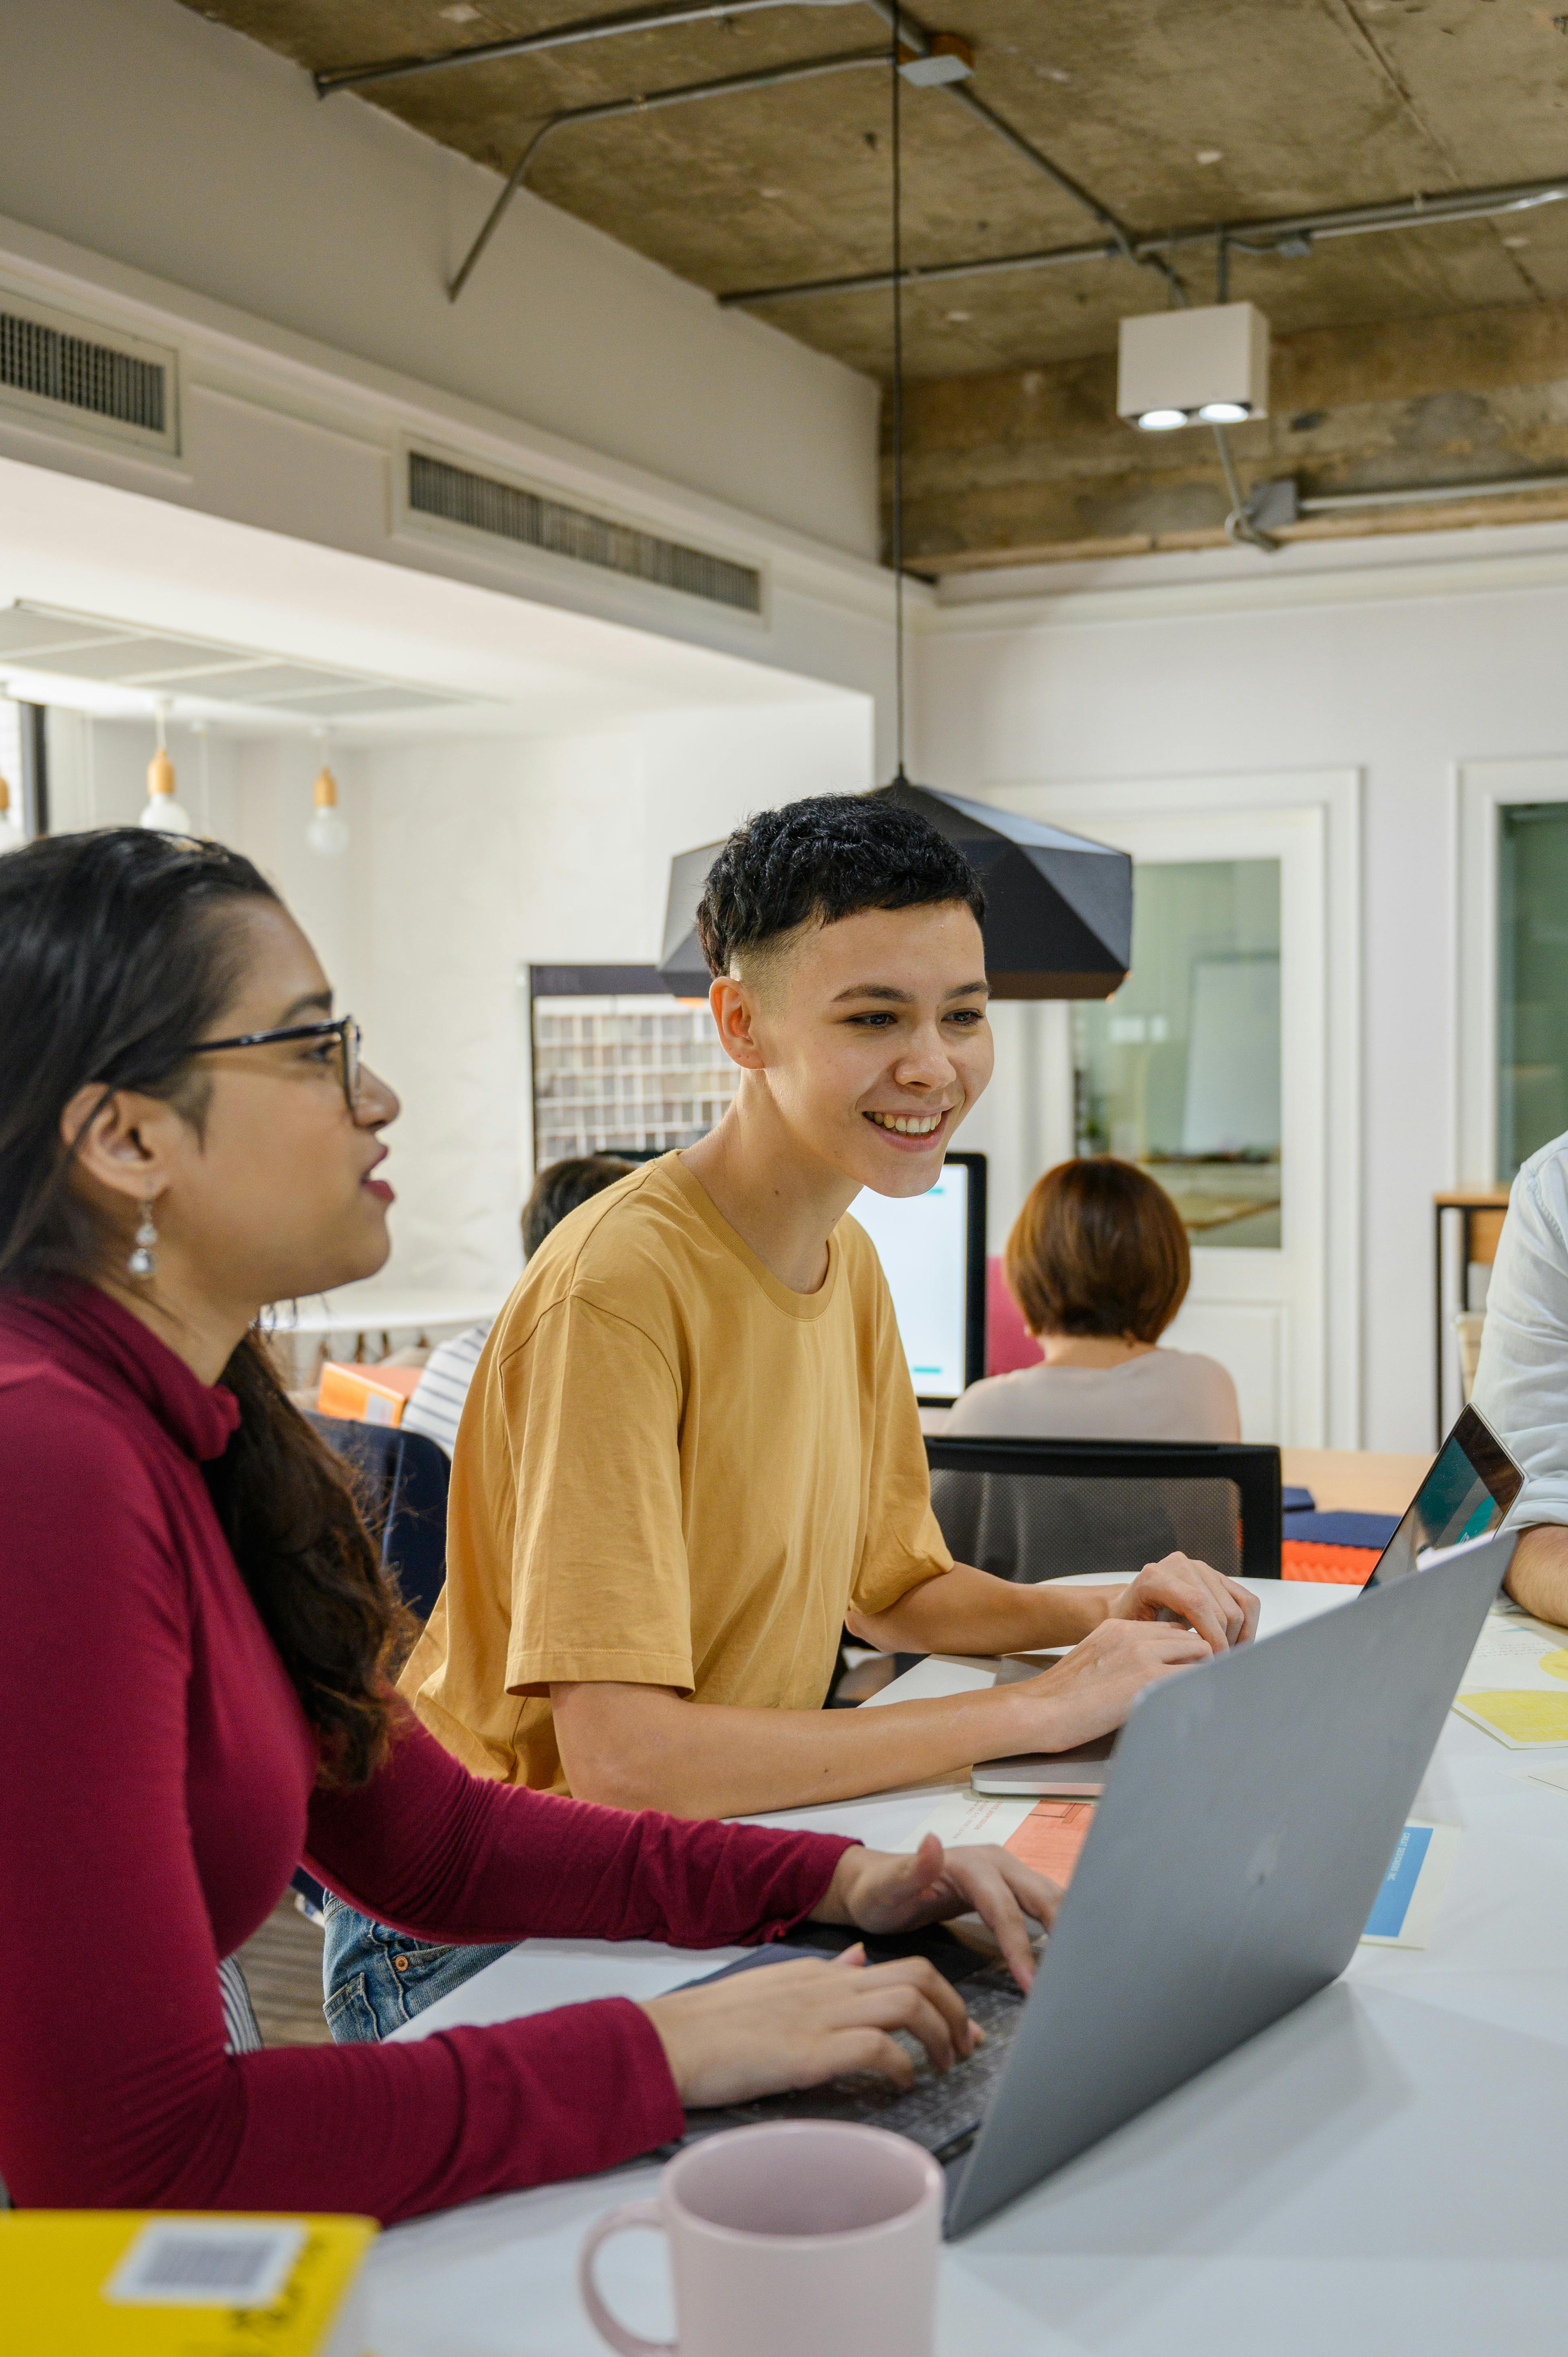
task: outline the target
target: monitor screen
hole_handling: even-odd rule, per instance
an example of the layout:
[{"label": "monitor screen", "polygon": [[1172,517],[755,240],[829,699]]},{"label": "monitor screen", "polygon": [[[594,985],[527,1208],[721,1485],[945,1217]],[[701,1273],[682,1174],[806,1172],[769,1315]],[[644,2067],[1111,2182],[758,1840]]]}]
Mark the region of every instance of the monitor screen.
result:
[{"label": "monitor screen", "polygon": [[1501,1523],[1523,1483],[1520,1469],[1475,1408],[1466,1406],[1367,1582],[1367,1587],[1387,1584],[1418,1571],[1451,1549],[1487,1537]]},{"label": "monitor screen", "polygon": [[937,1183],[923,1195],[895,1199],[863,1190],[849,1209],[875,1243],[886,1273],[917,1397],[924,1404],[948,1405],[984,1372],[984,1156],[949,1155]]}]

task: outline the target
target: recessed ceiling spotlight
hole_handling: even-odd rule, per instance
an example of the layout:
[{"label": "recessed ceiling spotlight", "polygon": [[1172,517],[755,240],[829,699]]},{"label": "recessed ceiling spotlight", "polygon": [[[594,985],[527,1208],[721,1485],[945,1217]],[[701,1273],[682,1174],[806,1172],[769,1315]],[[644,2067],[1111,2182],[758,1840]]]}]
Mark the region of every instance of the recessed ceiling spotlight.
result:
[{"label": "recessed ceiling spotlight", "polygon": [[1187,411],[1175,408],[1152,408],[1139,415],[1136,422],[1141,430],[1158,432],[1173,430],[1186,425],[1188,421]]},{"label": "recessed ceiling spotlight", "polygon": [[1201,148],[1196,152],[1196,162],[1201,166],[1210,166],[1223,159],[1223,151],[1214,148]]},{"label": "recessed ceiling spotlight", "polygon": [[1197,415],[1201,421],[1212,424],[1238,424],[1245,421],[1251,414],[1250,405],[1235,401],[1219,400],[1205,404],[1198,409]]}]

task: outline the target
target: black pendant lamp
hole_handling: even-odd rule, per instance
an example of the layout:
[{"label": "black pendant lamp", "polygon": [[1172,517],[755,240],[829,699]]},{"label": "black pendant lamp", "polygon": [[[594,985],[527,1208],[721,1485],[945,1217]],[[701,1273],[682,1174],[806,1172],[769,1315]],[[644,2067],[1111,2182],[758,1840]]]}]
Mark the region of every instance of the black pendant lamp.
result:
[{"label": "black pendant lamp", "polygon": [[[1132,863],[1127,854],[1043,823],[913,784],[901,775],[873,797],[917,813],[962,852],[983,882],[987,905],[983,928],[987,976],[997,999],[1090,999],[1110,997],[1125,978],[1131,960]],[[678,996],[705,996],[711,980],[696,934],[695,914],[712,866],[723,845],[714,842],[673,858],[659,972]]]},{"label": "black pendant lamp", "polygon": [[[983,929],[987,972],[993,997],[1016,999],[1090,999],[1110,997],[1125,979],[1131,962],[1133,875],[1130,856],[1084,837],[908,781],[904,764],[903,361],[901,205],[901,78],[897,13],[895,9],[891,41],[893,339],[892,429],[894,472],[891,550],[896,596],[896,775],[873,797],[918,813],[962,851],[983,881],[988,904]],[[695,933],[695,914],[711,865],[723,845],[714,842],[673,859],[660,971],[678,995],[705,996],[710,978]]]}]

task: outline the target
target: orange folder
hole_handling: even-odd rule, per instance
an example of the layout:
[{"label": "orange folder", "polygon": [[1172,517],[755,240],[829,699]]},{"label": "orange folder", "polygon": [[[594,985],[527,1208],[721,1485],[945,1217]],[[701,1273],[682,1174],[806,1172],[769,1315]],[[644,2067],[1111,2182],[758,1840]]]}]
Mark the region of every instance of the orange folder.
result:
[{"label": "orange folder", "polygon": [[406,1402],[418,1383],[423,1369],[406,1366],[373,1366],[328,1361],[323,1367],[317,1404],[317,1412],[328,1416],[393,1426],[400,1425]]}]

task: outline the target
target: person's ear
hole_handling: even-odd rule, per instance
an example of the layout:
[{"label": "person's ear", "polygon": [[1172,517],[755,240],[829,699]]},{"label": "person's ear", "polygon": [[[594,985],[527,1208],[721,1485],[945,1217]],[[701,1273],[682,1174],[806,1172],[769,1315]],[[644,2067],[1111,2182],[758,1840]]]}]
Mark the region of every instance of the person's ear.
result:
[{"label": "person's ear", "polygon": [[715,979],[710,986],[709,1003],[725,1052],[739,1068],[750,1070],[763,1070],[766,1060],[757,1041],[756,1029],[758,1010],[755,993],[742,981],[726,976]]},{"label": "person's ear", "polygon": [[68,1150],[74,1146],[74,1168],[93,1186],[139,1203],[159,1196],[171,1181],[178,1132],[184,1127],[173,1107],[161,1100],[122,1089],[105,1094],[101,1083],[90,1083],[73,1095],[61,1114],[60,1133]]}]

